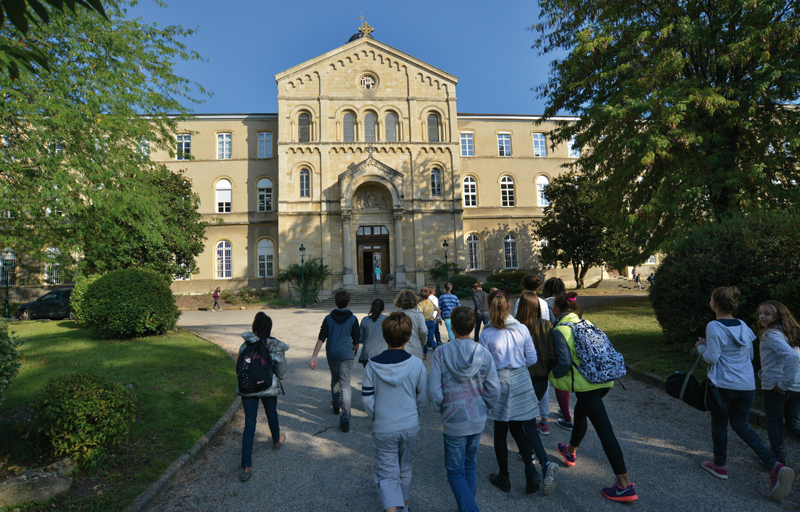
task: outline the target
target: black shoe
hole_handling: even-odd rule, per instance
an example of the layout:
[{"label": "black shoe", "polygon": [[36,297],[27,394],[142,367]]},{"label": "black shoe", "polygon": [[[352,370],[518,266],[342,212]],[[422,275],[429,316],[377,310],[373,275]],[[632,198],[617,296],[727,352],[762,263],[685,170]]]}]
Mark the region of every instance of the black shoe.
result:
[{"label": "black shoe", "polygon": [[346,433],[350,431],[350,427],[349,422],[343,422],[345,423],[341,423],[340,428],[342,432]]},{"label": "black shoe", "polygon": [[338,407],[333,407],[333,414],[335,415],[339,415],[340,413],[340,408]]},{"label": "black shoe", "polygon": [[532,464],[525,464],[526,490],[526,494],[532,494],[537,493],[540,487],[541,479],[538,474],[535,470]]},{"label": "black shoe", "polygon": [[509,477],[508,475],[498,474],[490,474],[490,483],[498,488],[504,492],[508,493],[511,489]]}]

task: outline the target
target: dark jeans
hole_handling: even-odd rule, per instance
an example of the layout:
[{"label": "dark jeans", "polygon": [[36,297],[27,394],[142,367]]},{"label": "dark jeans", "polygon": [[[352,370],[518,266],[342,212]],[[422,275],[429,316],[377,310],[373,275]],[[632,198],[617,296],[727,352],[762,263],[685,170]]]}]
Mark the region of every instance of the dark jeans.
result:
[{"label": "dark jeans", "polygon": [[277,397],[242,397],[242,403],[245,415],[245,424],[242,441],[242,451],[241,468],[252,467],[252,451],[255,431],[257,422],[258,406],[260,401],[263,405],[272,437],[274,443],[279,441],[280,435],[279,423],[277,411]]},{"label": "dark jeans", "polygon": [[789,431],[795,436],[800,438],[800,392],[787,391],[783,396],[771,390],[764,390],[763,395],[766,419],[766,426],[772,452],[779,461],[786,462],[787,456],[784,447],[783,431],[782,427],[784,420]]},{"label": "dark jeans", "polygon": [[541,401],[548,389],[549,382],[548,377],[531,377],[533,388],[537,398],[537,400]]},{"label": "dark jeans", "polygon": [[750,428],[748,423],[750,412],[754,399],[755,391],[746,391],[718,388],[720,393],[726,404],[725,410],[720,412],[711,411],[714,463],[718,466],[726,466],[727,458],[727,429],[728,423],[744,442],[754,450],[766,468],[771,469],[777,461],[775,455],[767,448],[758,434]]},{"label": "dark jeans", "polygon": [[427,329],[427,341],[423,348],[424,353],[427,354],[430,346],[431,350],[435,349],[436,347],[434,331],[435,327],[435,321],[431,320],[429,321],[425,321]]},{"label": "dark jeans", "polygon": [[536,422],[535,417],[527,421],[512,421],[508,422],[494,421],[494,437],[495,451],[500,473],[508,475],[508,455],[507,436],[510,431],[519,448],[524,461],[531,461],[531,454],[534,453],[542,466],[544,467],[549,459],[547,454],[544,448],[536,426]]},{"label": "dark jeans", "polygon": [[436,320],[438,321],[435,321],[434,329],[434,333],[435,339],[437,346],[442,344],[439,328],[441,320]]},{"label": "dark jeans", "polygon": [[615,475],[627,473],[622,451],[614,432],[602,399],[608,393],[611,388],[601,388],[595,390],[575,393],[577,399],[574,407],[573,418],[573,429],[570,441],[571,446],[579,447],[588,430],[588,420],[591,422],[597,433],[607,458]]},{"label": "dark jeans", "polygon": [[349,423],[350,417],[352,391],[350,381],[353,365],[353,359],[348,360],[332,361],[328,361],[331,374],[331,405],[335,408],[340,408],[340,424]]},{"label": "dark jeans", "polygon": [[486,325],[490,323],[488,311],[480,312],[476,311],[477,316],[476,317],[476,324],[474,338],[475,341],[479,341],[481,327]]}]

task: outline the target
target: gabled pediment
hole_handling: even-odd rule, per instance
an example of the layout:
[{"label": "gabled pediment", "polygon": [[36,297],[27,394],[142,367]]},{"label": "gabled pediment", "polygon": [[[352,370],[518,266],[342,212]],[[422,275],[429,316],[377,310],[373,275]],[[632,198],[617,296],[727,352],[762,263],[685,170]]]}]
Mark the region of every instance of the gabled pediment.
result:
[{"label": "gabled pediment", "polygon": [[352,166],[338,176],[340,192],[340,199],[342,211],[352,210],[352,202],[355,191],[361,185],[368,182],[373,182],[385,186],[392,197],[392,209],[397,210],[403,209],[403,185],[404,175],[385,164],[373,158],[371,154],[367,159]]}]

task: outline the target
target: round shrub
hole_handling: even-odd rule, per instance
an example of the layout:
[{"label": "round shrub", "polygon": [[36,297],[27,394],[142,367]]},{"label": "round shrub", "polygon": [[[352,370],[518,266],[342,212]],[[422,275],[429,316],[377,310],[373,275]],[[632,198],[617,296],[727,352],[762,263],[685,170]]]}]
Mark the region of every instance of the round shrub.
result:
[{"label": "round shrub", "polygon": [[453,286],[453,290],[457,290],[465,288],[471,289],[474,284],[478,281],[476,277],[472,275],[466,274],[458,274],[450,277],[450,282]]},{"label": "round shrub", "polygon": [[128,432],[135,418],[135,396],[122,386],[111,382],[97,374],[83,373],[63,377],[51,380],[44,389],[43,396],[34,409],[36,432],[48,439],[56,457],[69,457],[81,467],[87,469],[94,467],[113,445],[118,444]]},{"label": "round shrub", "polygon": [[21,355],[19,349],[20,342],[16,338],[13,333],[8,330],[8,325],[4,319],[0,319],[0,403],[2,403],[11,381],[17,374],[21,365]]},{"label": "round shrub", "polygon": [[84,308],[84,298],[89,286],[102,276],[101,274],[94,274],[89,276],[79,278],[76,283],[70,296],[70,308],[73,314],[73,318],[79,327],[84,328],[88,328],[86,321],[86,314]]},{"label": "round shrub", "polygon": [[799,295],[787,285],[800,277],[800,226],[793,217],[785,213],[761,213],[697,227],[676,242],[655,273],[650,295],[655,314],[668,343],[694,345],[698,336],[704,336],[706,324],[715,317],[708,304],[712,290],[719,286],[736,286],[742,291],[742,301],[736,316],[751,324],[757,320],[757,306],[765,300]]},{"label": "round shrub", "polygon": [[134,268],[130,268],[107,273],[89,285],[83,299],[86,324],[95,334],[103,337],[128,338],[162,334],[175,327],[180,312],[177,308],[176,301],[168,283],[161,275],[149,270]]}]

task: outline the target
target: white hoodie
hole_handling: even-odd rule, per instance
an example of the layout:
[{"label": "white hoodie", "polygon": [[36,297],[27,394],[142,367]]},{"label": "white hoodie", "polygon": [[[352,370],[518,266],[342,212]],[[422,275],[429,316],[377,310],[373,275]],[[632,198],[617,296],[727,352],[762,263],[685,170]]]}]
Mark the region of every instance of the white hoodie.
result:
[{"label": "white hoodie", "polygon": [[756,389],[754,370],[752,364],[752,360],[754,356],[753,341],[757,338],[750,328],[742,321],[738,319],[739,325],[728,327],[719,320],[714,320],[707,325],[706,332],[706,344],[701,344],[698,348],[698,353],[703,356],[704,360],[711,365],[708,371],[708,376],[715,387],[732,390],[752,391]]},{"label": "white hoodie", "polygon": [[387,433],[410,429],[419,426],[419,411],[429,403],[427,393],[427,378],[425,366],[419,358],[412,356],[403,350],[388,350],[370,359],[364,370],[362,389],[362,403],[373,425],[373,433]]}]

